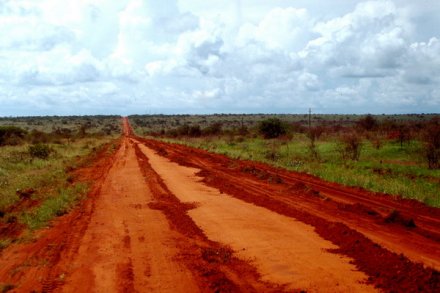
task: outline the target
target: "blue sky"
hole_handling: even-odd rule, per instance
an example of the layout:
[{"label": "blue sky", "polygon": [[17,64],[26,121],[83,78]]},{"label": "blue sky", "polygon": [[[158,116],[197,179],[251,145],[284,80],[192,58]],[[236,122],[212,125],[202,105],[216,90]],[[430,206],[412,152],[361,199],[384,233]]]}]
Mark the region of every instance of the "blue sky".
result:
[{"label": "blue sky", "polygon": [[113,1],[97,0],[68,1],[50,0],[1,0],[0,5],[0,116],[33,115],[181,113],[305,113],[310,106],[317,113],[439,113],[440,106],[440,1],[363,1],[341,0],[328,1],[284,0],[179,1],[173,0],[152,1],[130,0]]}]

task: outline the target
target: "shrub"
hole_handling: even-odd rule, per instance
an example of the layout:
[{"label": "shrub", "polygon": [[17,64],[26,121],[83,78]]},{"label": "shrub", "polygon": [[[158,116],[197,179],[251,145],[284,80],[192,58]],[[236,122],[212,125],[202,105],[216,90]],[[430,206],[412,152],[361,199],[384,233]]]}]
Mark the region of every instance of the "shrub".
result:
[{"label": "shrub", "polygon": [[378,124],[375,118],[370,114],[367,115],[359,120],[358,120],[357,124],[359,127],[368,131],[374,130],[377,126]]},{"label": "shrub", "polygon": [[189,128],[188,135],[192,137],[197,137],[201,136],[202,132],[200,126],[198,125],[194,125]]},{"label": "shrub", "polygon": [[35,130],[34,128],[28,135],[28,141],[33,144],[44,143],[48,143],[51,139],[50,135],[41,131]]},{"label": "shrub", "polygon": [[397,138],[400,143],[401,148],[402,148],[404,143],[409,143],[411,139],[411,130],[409,126],[405,124],[402,124],[398,126],[397,133]]},{"label": "shrub", "polygon": [[22,143],[26,134],[27,134],[26,130],[13,126],[0,126],[0,146],[5,145],[17,145]]},{"label": "shrub", "polygon": [[[67,128],[57,128],[53,130],[52,135],[52,136],[56,136],[62,138],[71,138],[73,135],[72,130]],[[86,131],[87,127],[83,126],[81,128],[83,133],[82,134],[82,135],[86,135]]]},{"label": "shrub", "polygon": [[274,161],[278,160],[280,157],[280,155],[278,151],[273,149],[269,149],[264,152],[264,156],[267,160]]},{"label": "shrub", "polygon": [[290,125],[292,131],[295,132],[299,133],[303,133],[307,131],[307,128],[303,126],[304,125],[300,122],[292,122]]},{"label": "shrub", "polygon": [[41,144],[30,145],[28,150],[31,157],[34,158],[47,159],[49,156],[51,152],[51,148],[48,145],[39,143]]},{"label": "shrub", "polygon": [[209,125],[209,126],[204,129],[203,130],[203,134],[208,135],[218,135],[222,133],[222,124],[220,122],[216,122]]},{"label": "shrub", "polygon": [[378,131],[374,131],[376,132],[367,132],[365,136],[366,139],[370,141],[371,145],[377,150],[378,150],[382,147],[383,143],[382,138],[383,140],[383,134],[382,134]]},{"label": "shrub", "polygon": [[353,132],[343,135],[340,142],[340,152],[344,160],[350,159],[355,161],[359,160],[360,154],[361,152],[362,142],[359,135]]},{"label": "shrub", "polygon": [[431,169],[436,169],[440,168],[440,124],[435,122],[434,122],[427,126],[423,136],[425,153],[426,158],[428,163],[428,167]]},{"label": "shrub", "polygon": [[177,129],[177,135],[184,136],[189,134],[189,130],[190,128],[188,124],[186,124],[179,126]]},{"label": "shrub", "polygon": [[237,133],[240,135],[244,136],[248,134],[249,132],[248,127],[243,125],[241,127],[240,125],[240,129],[239,127]]},{"label": "shrub", "polygon": [[266,139],[275,138],[276,138],[287,133],[287,127],[280,119],[276,118],[270,118],[265,120],[264,120],[259,123],[259,131]]},{"label": "shrub", "polygon": [[310,156],[315,160],[319,159],[319,154],[315,143],[317,139],[321,136],[324,131],[324,129],[322,126],[319,126],[310,128],[307,134],[308,139],[309,137],[309,142],[308,149]]},{"label": "shrub", "polygon": [[170,137],[177,137],[179,134],[177,129],[171,129],[167,131],[166,132],[165,134]]}]

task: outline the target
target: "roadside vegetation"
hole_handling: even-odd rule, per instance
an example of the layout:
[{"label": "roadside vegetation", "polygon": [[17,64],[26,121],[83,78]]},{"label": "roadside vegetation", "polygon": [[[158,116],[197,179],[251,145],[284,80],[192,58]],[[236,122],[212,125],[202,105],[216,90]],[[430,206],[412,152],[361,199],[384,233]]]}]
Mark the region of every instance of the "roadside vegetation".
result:
[{"label": "roadside vegetation", "polygon": [[121,132],[119,117],[39,117],[17,118],[0,118],[0,249],[15,241],[32,238],[32,231],[47,226],[52,218],[66,213],[82,198],[87,194],[88,186],[85,182],[75,182],[72,171],[91,163],[91,156],[107,145],[115,144]]},{"label": "roadside vegetation", "polygon": [[129,118],[137,135],[158,137],[164,140],[188,145],[240,159],[260,161],[276,166],[313,175],[329,181],[351,186],[361,187],[371,191],[384,193],[418,200],[432,206],[440,207],[440,117],[436,115],[367,115],[363,116],[351,115],[314,115],[310,117],[310,123],[307,115],[251,115],[171,116],[133,116]]}]

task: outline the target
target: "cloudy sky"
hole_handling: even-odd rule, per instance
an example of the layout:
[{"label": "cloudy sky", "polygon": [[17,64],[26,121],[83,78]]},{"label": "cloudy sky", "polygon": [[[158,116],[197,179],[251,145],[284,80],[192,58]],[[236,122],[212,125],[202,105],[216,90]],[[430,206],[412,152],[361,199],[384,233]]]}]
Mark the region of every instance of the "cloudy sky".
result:
[{"label": "cloudy sky", "polygon": [[353,1],[349,0],[316,1],[312,0],[228,0],[211,1],[201,0],[25,0],[0,0],[0,116],[32,115],[196,113],[305,113],[310,106],[316,113],[389,113],[440,112],[440,0]]}]

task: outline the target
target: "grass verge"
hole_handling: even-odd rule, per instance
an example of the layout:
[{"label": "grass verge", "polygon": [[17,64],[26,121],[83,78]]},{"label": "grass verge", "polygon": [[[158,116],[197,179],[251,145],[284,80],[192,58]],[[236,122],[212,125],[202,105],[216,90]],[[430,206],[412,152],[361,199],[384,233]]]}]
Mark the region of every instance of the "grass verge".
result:
[{"label": "grass verge", "polygon": [[432,170],[428,169],[421,153],[419,142],[413,141],[402,146],[394,141],[385,141],[378,150],[368,141],[363,142],[361,153],[359,161],[346,161],[341,158],[338,142],[330,138],[324,138],[316,143],[318,158],[311,156],[309,149],[308,139],[303,135],[299,134],[287,141],[277,140],[266,140],[258,138],[229,137],[203,138],[164,139],[165,141],[184,144],[228,156],[232,158],[258,161],[290,170],[310,174],[331,182],[334,182],[349,186],[361,187],[368,190],[417,200],[434,207],[440,207],[440,170]]},{"label": "grass verge", "polygon": [[48,144],[51,151],[49,157],[45,159],[35,158],[30,154],[28,145],[0,147],[0,249],[4,248],[23,237],[30,237],[19,235],[30,234],[20,232],[31,232],[46,226],[55,217],[65,214],[79,202],[88,192],[88,185],[84,183],[76,183],[71,175],[71,171],[90,164],[94,161],[93,156],[106,146],[107,152],[113,153],[116,149],[115,137],[108,136],[104,137],[79,139],[73,142],[67,140],[57,144]]},{"label": "grass verge", "polygon": [[31,230],[39,229],[47,225],[50,220],[58,216],[61,216],[65,214],[80,200],[87,194],[88,188],[87,184],[78,183],[72,186],[65,188],[61,188],[56,195],[48,198],[40,205],[36,208],[32,210],[23,212],[20,217],[20,222],[26,225]]}]

